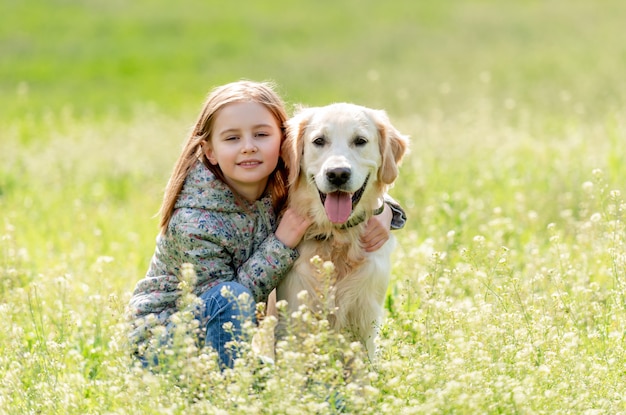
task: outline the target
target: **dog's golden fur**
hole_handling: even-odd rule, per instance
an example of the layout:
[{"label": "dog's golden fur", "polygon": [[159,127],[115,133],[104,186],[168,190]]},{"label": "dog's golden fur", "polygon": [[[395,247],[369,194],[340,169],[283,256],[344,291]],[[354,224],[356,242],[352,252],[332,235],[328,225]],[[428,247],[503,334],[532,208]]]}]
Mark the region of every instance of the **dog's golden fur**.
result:
[{"label": "dog's golden fur", "polygon": [[[331,261],[335,266],[334,285],[334,311],[333,327],[338,330],[350,330],[364,343],[371,359],[375,352],[374,342],[383,312],[383,305],[391,269],[390,255],[395,244],[393,235],[378,251],[370,253],[364,251],[361,240],[367,221],[382,204],[384,194],[397,177],[399,164],[407,148],[408,138],[400,133],[390,122],[385,112],[351,104],[341,103],[322,107],[301,109],[287,124],[287,137],[282,149],[284,159],[290,168],[288,203],[302,215],[310,217],[313,222],[298,248],[300,256],[277,290],[277,300],[287,300],[289,309],[294,310],[299,307],[298,292],[308,290],[310,306],[319,307],[315,300],[321,288],[310,260],[316,255],[325,261]],[[362,194],[352,211],[345,223],[332,223],[327,215],[320,194],[332,193],[338,190],[352,195]],[[338,186],[329,180],[329,173],[336,170],[345,173],[347,180]]]}]

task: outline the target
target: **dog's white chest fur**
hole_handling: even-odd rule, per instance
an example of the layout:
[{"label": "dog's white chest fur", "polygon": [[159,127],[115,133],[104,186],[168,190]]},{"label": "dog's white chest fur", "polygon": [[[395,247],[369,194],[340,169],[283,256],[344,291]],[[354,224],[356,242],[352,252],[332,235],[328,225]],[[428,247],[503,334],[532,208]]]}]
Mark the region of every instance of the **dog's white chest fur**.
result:
[{"label": "dog's white chest fur", "polygon": [[[308,306],[316,310],[326,307],[330,308],[323,311],[328,313],[331,324],[334,329],[350,333],[365,345],[371,358],[374,358],[375,346],[374,341],[384,313],[383,305],[390,277],[391,263],[390,257],[395,244],[395,239],[393,236],[378,250],[372,253],[365,253],[361,261],[350,263],[343,248],[333,247],[332,241],[306,240],[299,247],[301,254],[291,271],[279,286],[277,292],[277,298],[287,300],[291,309],[295,309],[301,304],[297,294],[304,289],[308,292]],[[310,260],[315,256],[319,256],[322,261],[331,261],[334,266],[330,289],[327,281],[322,279],[326,277]],[[325,299],[323,305],[319,298]]]}]

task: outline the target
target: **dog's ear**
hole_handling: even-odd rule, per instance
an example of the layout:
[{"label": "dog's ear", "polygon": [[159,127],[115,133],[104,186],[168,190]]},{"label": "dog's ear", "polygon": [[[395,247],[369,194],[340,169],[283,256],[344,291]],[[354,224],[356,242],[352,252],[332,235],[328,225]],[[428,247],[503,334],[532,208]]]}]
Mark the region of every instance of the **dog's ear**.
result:
[{"label": "dog's ear", "polygon": [[303,135],[309,122],[312,112],[306,108],[298,107],[296,114],[285,123],[286,131],[286,138],[282,145],[281,150],[282,157],[289,171],[288,182],[290,186],[296,184],[300,171],[300,166],[304,144]]},{"label": "dog's ear", "polygon": [[380,150],[382,158],[382,163],[378,173],[378,179],[383,183],[388,184],[392,184],[398,175],[398,166],[408,149],[409,140],[409,136],[401,134],[391,123],[385,111],[383,110],[372,110],[374,119],[380,136]]}]

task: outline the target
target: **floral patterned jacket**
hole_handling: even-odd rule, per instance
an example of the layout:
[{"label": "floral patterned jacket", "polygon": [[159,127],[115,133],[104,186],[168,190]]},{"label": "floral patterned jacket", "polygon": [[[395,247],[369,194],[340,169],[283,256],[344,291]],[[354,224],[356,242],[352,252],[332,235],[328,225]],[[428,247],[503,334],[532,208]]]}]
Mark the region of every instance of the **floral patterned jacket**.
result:
[{"label": "floral patterned jacket", "polygon": [[165,233],[157,236],[156,247],[146,277],[137,283],[129,305],[130,318],[136,323],[129,339],[135,343],[144,340],[153,325],[164,325],[177,309],[177,302],[181,296],[178,277],[183,263],[192,263],[197,275],[197,282],[193,293],[198,296],[219,283],[226,281],[236,281],[250,289],[256,302],[264,302],[286,273],[298,256],[297,251],[288,247],[276,238],[274,233],[277,223],[270,196],[266,195],[252,204],[236,197],[230,189],[199,161],[188,174],[176,204],[174,212]]}]

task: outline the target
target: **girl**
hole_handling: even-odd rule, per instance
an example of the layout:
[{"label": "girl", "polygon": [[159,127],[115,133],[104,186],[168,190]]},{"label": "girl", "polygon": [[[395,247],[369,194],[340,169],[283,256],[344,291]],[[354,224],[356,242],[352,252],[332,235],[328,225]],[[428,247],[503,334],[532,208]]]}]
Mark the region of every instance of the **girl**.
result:
[{"label": "girl", "polygon": [[[299,255],[295,248],[311,222],[287,208],[277,225],[277,213],[282,213],[286,199],[288,170],[279,154],[284,137],[283,125],[287,118],[283,102],[268,83],[240,81],[215,88],[207,98],[198,120],[179,157],[167,186],[160,211],[161,221],[154,254],[145,278],[138,282],[129,305],[130,315],[134,322],[130,340],[136,347],[136,354],[145,362],[144,354],[152,331],[156,326],[171,326],[170,318],[175,311],[181,295],[179,276],[184,263],[191,263],[198,278],[191,292],[200,298],[202,304],[194,317],[200,321],[200,339],[216,350],[223,365],[232,367],[235,356],[225,346],[229,341],[242,339],[242,321],[255,321],[255,303],[266,302],[269,294],[278,284]],[[384,213],[368,225],[368,233],[363,242],[369,250],[378,249],[387,239],[393,212],[387,206]],[[395,210],[394,227],[402,227],[404,220],[403,212]],[[251,301],[236,301],[247,296]],[[231,294],[221,295],[226,288]],[[229,331],[223,328],[228,321]]]}]

